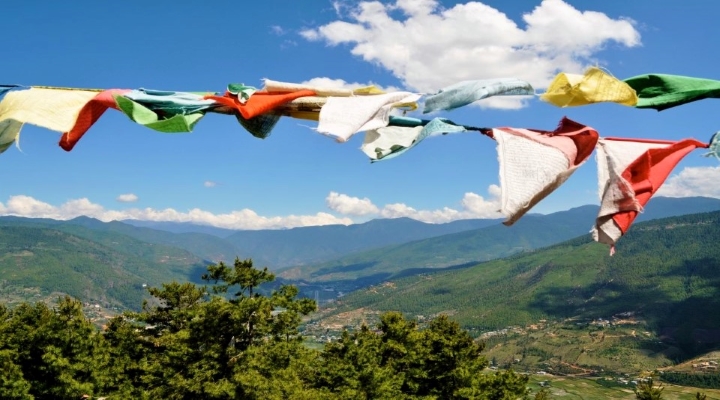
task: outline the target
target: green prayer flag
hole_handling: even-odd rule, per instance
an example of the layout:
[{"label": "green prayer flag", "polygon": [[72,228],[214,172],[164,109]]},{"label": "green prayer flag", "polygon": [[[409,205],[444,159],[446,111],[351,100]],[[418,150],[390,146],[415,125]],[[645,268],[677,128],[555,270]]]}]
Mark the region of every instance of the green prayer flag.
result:
[{"label": "green prayer flag", "polygon": [[114,97],[120,111],[127,115],[131,120],[154,130],[166,133],[191,132],[195,124],[204,116],[204,112],[197,112],[185,115],[183,114],[178,114],[166,119],[161,119],[155,112],[140,104],[121,95],[115,95]]},{"label": "green prayer flag", "polygon": [[636,108],[652,108],[659,111],[691,102],[707,98],[720,98],[720,81],[714,80],[674,75],[658,74],[647,74],[629,78],[623,81],[636,91],[639,99]]}]

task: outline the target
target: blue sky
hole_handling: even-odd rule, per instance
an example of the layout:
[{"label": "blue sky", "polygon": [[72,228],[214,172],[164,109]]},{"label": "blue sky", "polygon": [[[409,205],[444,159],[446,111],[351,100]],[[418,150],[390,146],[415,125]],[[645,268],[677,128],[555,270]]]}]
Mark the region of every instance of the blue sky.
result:
[{"label": "blue sky", "polygon": [[[145,88],[182,91],[221,91],[233,81],[261,87],[263,78],[295,83],[323,78],[427,92],[461,80],[508,76],[529,80],[541,91],[555,72],[582,72],[585,66],[599,64],[621,79],[645,73],[663,73],[720,79],[713,26],[719,5],[709,2],[668,2],[659,7],[655,1],[596,2],[572,0],[467,2],[420,0],[382,1],[374,6],[366,2],[317,0],[244,2],[224,0],[203,2],[90,1],[56,2],[27,0],[3,3],[6,58],[1,68],[3,83],[91,88]],[[145,219],[191,221],[241,229],[275,228],[318,224],[358,222],[377,217],[405,215],[431,222],[487,216],[499,178],[495,142],[478,134],[459,134],[429,139],[401,157],[372,164],[359,149],[362,133],[341,144],[312,130],[316,123],[285,117],[265,141],[252,137],[231,117],[209,113],[189,134],[164,134],[136,125],[112,109],[101,118],[70,153],[58,148],[58,133],[27,125],[20,136],[21,151],[13,147],[0,156],[5,172],[0,197],[2,213],[42,217],[69,218],[83,214],[107,220],[132,216]],[[595,128],[604,136],[674,139],[694,137],[705,142],[720,126],[716,119],[718,100],[705,100],[660,112],[607,104],[561,109],[530,98],[523,106],[491,101],[440,114],[458,123],[479,126],[553,129],[564,115]],[[720,197],[718,160],[703,158],[701,149],[689,155],[674,172],[663,193],[667,195],[702,195]],[[595,161],[590,160],[564,185],[532,210],[545,213],[598,202]],[[533,45],[539,49],[534,59],[497,56],[518,36],[514,46]],[[467,23],[466,13],[482,13],[485,23]]]}]

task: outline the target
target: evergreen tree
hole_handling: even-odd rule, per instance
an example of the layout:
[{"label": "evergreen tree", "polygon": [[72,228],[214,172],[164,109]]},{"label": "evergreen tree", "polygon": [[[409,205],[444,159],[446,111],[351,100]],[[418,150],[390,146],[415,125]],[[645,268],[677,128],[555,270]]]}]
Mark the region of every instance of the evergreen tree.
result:
[{"label": "evergreen tree", "polygon": [[[138,348],[138,357],[149,357],[142,379],[152,396],[170,399],[201,398],[210,399],[251,398],[244,386],[273,386],[263,382],[247,382],[245,376],[253,376],[246,366],[264,364],[264,370],[272,372],[290,368],[294,357],[308,355],[299,348],[302,344],[298,329],[302,316],[314,311],[315,303],[307,299],[296,299],[297,288],[284,286],[267,297],[256,291],[260,285],[274,280],[274,275],[265,269],[261,270],[253,268],[252,261],[236,259],[232,268],[222,263],[209,266],[203,280],[213,283],[212,292],[190,283],[171,283],[149,290],[160,304],[153,307],[145,302],[142,312],[129,316],[144,325],[142,334],[137,340],[153,344],[150,352]],[[269,347],[268,342],[285,342],[284,357],[273,357],[274,363],[258,363],[252,358],[259,354],[257,347]],[[270,379],[272,374],[260,375],[257,380]],[[232,287],[234,292],[229,299],[225,297]],[[281,351],[283,347],[279,346],[273,350]]]},{"label": "evergreen tree", "polygon": [[484,370],[488,363],[481,355],[484,346],[476,342],[455,322],[444,316],[436,318],[424,329],[396,312],[384,313],[374,330],[366,326],[354,333],[344,332],[338,342],[328,343],[321,352],[304,346],[299,330],[302,318],[315,310],[314,301],[298,298],[298,289],[292,286],[282,286],[268,295],[262,295],[257,287],[275,279],[272,273],[254,268],[251,260],[236,260],[231,267],[222,263],[210,266],[203,278],[210,286],[202,287],[189,283],[170,283],[148,290],[154,299],[143,304],[142,311],[122,315],[111,320],[102,333],[84,317],[80,302],[66,297],[54,309],[41,303],[33,305],[24,304],[11,311],[0,305],[0,399],[93,399],[99,397],[145,399],[347,399],[514,399],[526,395],[528,378],[509,371],[488,373]]},{"label": "evergreen tree", "polygon": [[0,305],[0,371],[3,371],[0,375],[0,398],[5,399],[19,400],[32,399],[30,392],[30,383],[25,380],[21,369],[16,363],[18,356],[17,351],[10,349],[10,343],[11,336],[9,330],[9,325],[11,314],[5,306]]},{"label": "evergreen tree", "polygon": [[[2,326],[2,362],[15,377],[20,388],[16,393],[27,393],[37,399],[77,399],[84,395],[104,394],[111,382],[111,377],[108,372],[111,362],[107,345],[102,336],[82,312],[82,303],[68,297],[60,298],[57,308],[51,308],[43,303],[33,305],[23,304],[6,314],[10,317]],[[22,389],[24,380],[29,384],[30,390]]]},{"label": "evergreen tree", "polygon": [[316,386],[325,388],[343,398],[371,399],[380,398],[508,399],[525,395],[528,378],[516,374],[511,371],[488,374],[482,372],[488,363],[480,354],[484,346],[475,342],[466,331],[461,330],[458,324],[443,315],[432,321],[427,329],[419,330],[415,322],[406,320],[400,313],[390,312],[382,315],[376,331],[364,326],[357,333],[344,332],[339,342],[326,344],[323,354],[326,364],[319,369],[315,379]]},{"label": "evergreen tree", "polygon": [[637,400],[658,400],[662,399],[662,392],[665,388],[660,384],[655,386],[652,378],[647,378],[646,380],[639,382],[634,390]]}]

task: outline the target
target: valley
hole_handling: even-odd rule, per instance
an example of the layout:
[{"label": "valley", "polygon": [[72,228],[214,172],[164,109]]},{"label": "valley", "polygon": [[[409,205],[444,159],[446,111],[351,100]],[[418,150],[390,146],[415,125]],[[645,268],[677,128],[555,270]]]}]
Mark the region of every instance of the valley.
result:
[{"label": "valley", "polygon": [[[469,221],[408,236],[396,236],[410,225],[420,230],[425,224],[399,220],[376,221],[364,228],[320,227],[296,242],[288,232],[242,232],[254,250],[241,253],[232,236],[240,237],[238,232],[191,232],[186,225],[178,232],[84,218],[68,221],[0,217],[0,297],[9,308],[24,301],[53,303],[65,293],[83,301],[86,314],[99,326],[124,310],[137,310],[148,297],[147,288],[172,281],[197,283],[206,265],[220,260],[231,261],[231,254],[268,259],[281,246],[289,252],[310,242],[318,245],[333,237],[364,237],[381,225],[394,240],[403,242],[365,250],[336,246],[319,258],[342,253],[340,258],[315,263],[300,251],[298,257],[305,265],[271,264],[279,279],[262,290],[265,294],[283,284],[296,284],[302,296],[317,300],[321,307],[304,321],[301,330],[309,345],[317,347],[339,338],[343,330],[356,331],[363,325],[374,326],[384,311],[398,310],[421,325],[440,315],[449,315],[486,347],[483,353],[493,367],[549,376],[558,389],[573,379],[586,379],[601,391],[609,387],[597,380],[651,372],[715,374],[712,352],[720,347],[720,249],[713,245],[720,236],[720,210],[720,200],[658,198],[627,236],[618,244],[617,253],[611,257],[606,246],[591,241],[584,222],[598,210],[590,205],[550,215],[528,215],[512,228],[504,227],[496,221]],[[666,217],[677,210],[706,212]],[[416,238],[446,231],[452,233]],[[362,246],[372,247],[372,240]]]}]

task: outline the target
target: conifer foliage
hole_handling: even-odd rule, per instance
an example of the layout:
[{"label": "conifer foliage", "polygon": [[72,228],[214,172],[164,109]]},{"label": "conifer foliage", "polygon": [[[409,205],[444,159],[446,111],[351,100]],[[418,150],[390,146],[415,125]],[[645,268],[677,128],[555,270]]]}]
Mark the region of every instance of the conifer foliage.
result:
[{"label": "conifer foliage", "polygon": [[0,305],[0,399],[127,399],[488,399],[517,399],[527,395],[527,378],[511,371],[487,373],[487,361],[480,355],[483,348],[455,323],[446,317],[439,317],[422,329],[399,313],[385,313],[376,327],[364,326],[356,332],[344,332],[340,340],[326,344],[322,350],[314,350],[304,345],[299,329],[302,317],[314,311],[316,306],[312,300],[297,297],[299,291],[293,286],[282,286],[268,295],[260,294],[258,287],[275,279],[271,272],[254,268],[251,260],[236,260],[232,266],[221,263],[209,267],[203,278],[208,286],[172,282],[150,290],[153,300],[144,303],[141,311],[116,317],[102,330],[98,330],[83,314],[81,302],[65,297],[54,308],[43,304],[24,304],[12,310]]}]

